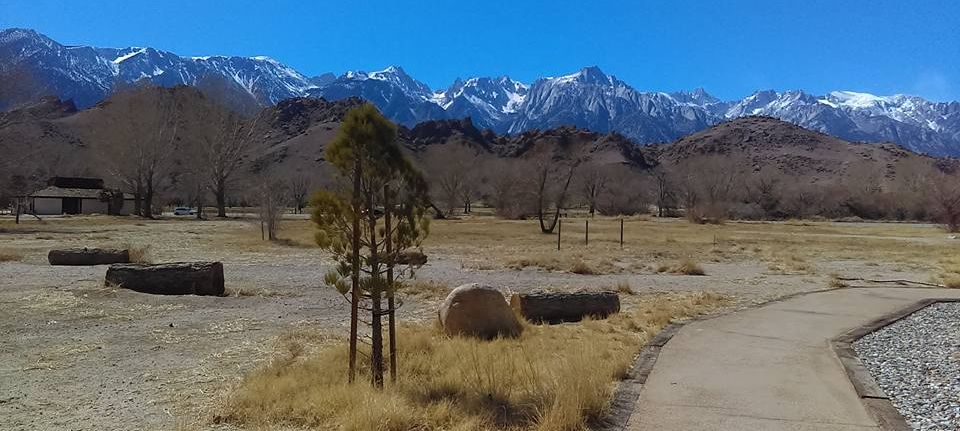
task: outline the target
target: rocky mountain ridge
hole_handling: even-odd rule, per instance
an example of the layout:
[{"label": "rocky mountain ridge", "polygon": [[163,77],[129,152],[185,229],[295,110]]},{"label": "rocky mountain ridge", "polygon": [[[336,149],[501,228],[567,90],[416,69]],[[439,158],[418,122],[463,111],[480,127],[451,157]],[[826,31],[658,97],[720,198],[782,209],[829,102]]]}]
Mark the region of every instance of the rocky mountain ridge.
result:
[{"label": "rocky mountain ridge", "polygon": [[880,96],[844,90],[816,96],[802,91],[759,91],[739,100],[721,101],[702,89],[673,93],[641,91],[593,66],[568,75],[540,79],[528,85],[507,77],[459,79],[443,91],[435,91],[396,66],[373,72],[350,71],[338,76],[328,73],[311,78],[268,57],[185,57],[151,48],[100,48],[62,45],[34,31],[22,29],[0,30],[0,110],[32,104],[44,96],[53,95],[84,108],[92,106],[119,88],[144,80],[160,86],[191,85],[234,109],[249,112],[289,99],[307,96],[335,100],[357,97],[374,103],[387,117],[409,128],[429,120],[470,118],[475,127],[513,134],[568,125],[601,133],[618,132],[640,144],[668,142],[734,118],[759,115],[772,117],[850,141],[893,142],[917,152],[934,155],[960,155],[960,102],[931,102],[914,95]]}]

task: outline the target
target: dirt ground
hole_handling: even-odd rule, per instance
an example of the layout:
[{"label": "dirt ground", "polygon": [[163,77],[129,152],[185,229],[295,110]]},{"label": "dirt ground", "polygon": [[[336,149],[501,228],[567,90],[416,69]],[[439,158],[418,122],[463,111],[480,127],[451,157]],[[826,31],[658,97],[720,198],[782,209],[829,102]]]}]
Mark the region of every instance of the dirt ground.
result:
[{"label": "dirt ground", "polygon": [[[284,242],[261,242],[258,225],[245,220],[142,220],[134,218],[75,217],[13,224],[11,220],[0,218],[0,255],[17,257],[0,264],[0,430],[55,430],[209,429],[220,400],[246,373],[272,357],[282,336],[301,331],[321,331],[335,338],[346,334],[347,311],[343,298],[320,282],[331,264],[310,242],[310,222],[300,219],[285,221]],[[931,225],[868,223],[730,223],[720,226],[699,226],[676,220],[631,219],[626,222],[627,240],[622,250],[619,245],[619,219],[599,219],[591,224],[590,244],[582,243],[583,219],[564,225],[563,251],[556,252],[556,237],[539,234],[535,221],[511,222],[482,218],[434,222],[424,249],[431,261],[417,273],[417,279],[451,286],[478,281],[510,292],[537,289],[609,288],[627,282],[636,293],[709,290],[730,296],[736,308],[786,295],[836,286],[835,276],[935,281],[946,271],[956,271],[959,242]],[[222,260],[229,297],[156,296],[102,287],[106,267],[52,267],[45,262],[48,249],[77,246],[121,246],[147,249],[152,261]],[[441,295],[423,294],[407,300],[400,319],[431,319]],[[679,259],[693,259],[704,268],[706,276],[677,275],[658,271]],[[593,274],[575,274],[567,267],[572,262],[583,262]]]}]

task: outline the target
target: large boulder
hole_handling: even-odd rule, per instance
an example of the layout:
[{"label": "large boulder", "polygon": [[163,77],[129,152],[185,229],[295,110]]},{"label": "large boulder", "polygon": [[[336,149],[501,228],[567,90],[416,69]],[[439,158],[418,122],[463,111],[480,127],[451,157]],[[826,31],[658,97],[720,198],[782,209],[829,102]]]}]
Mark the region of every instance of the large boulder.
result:
[{"label": "large boulder", "polygon": [[614,292],[574,292],[570,293],[552,292],[534,292],[530,293],[515,294],[511,297],[510,304],[513,309],[529,321],[555,323],[580,321],[585,317],[604,318],[620,311],[620,297]]},{"label": "large boulder", "polygon": [[185,262],[183,263],[148,264],[114,264],[109,267],[105,279],[105,284],[145,293],[169,295],[211,295],[222,296],[224,292],[224,279],[222,262]]},{"label": "large boulder", "polygon": [[492,339],[499,336],[508,337],[514,337],[519,335],[523,328],[520,322],[507,303],[503,295],[496,289],[475,283],[460,286],[451,291],[441,305],[439,311],[439,319],[445,333],[449,335],[464,335],[487,339]]},{"label": "large boulder", "polygon": [[120,263],[130,263],[130,258],[129,251],[124,249],[76,248],[68,249],[57,249],[49,251],[48,258],[50,265],[70,265],[74,266],[87,265],[100,265]]}]

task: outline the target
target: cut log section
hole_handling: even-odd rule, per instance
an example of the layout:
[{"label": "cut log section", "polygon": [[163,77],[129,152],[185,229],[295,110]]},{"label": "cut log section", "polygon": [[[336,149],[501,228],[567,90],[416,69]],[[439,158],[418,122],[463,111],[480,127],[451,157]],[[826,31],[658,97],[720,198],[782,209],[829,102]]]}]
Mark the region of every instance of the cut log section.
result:
[{"label": "cut log section", "polygon": [[211,295],[222,296],[224,292],[224,279],[222,262],[186,262],[185,263],[147,264],[114,264],[109,267],[105,279],[105,284],[145,293],[167,295]]},{"label": "cut log section", "polygon": [[614,292],[578,292],[570,293],[548,292],[535,292],[533,293],[520,293],[512,295],[510,302],[512,308],[518,312],[529,321],[555,323],[580,321],[587,316],[598,318],[604,318],[620,311],[620,297]]},{"label": "cut log section", "polygon": [[123,263],[130,263],[129,250],[111,249],[87,248],[73,248],[71,249],[59,249],[51,250],[48,254],[48,260],[51,265],[63,265],[80,266],[99,265]]}]

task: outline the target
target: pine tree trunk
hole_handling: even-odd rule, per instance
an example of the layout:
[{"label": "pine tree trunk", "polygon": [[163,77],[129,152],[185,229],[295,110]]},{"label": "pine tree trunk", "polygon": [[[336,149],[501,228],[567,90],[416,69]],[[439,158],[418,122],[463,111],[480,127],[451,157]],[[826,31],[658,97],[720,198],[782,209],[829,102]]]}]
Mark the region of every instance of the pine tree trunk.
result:
[{"label": "pine tree trunk", "polygon": [[382,388],[384,384],[383,353],[382,327],[381,304],[381,288],[378,286],[373,288],[372,297],[372,312],[371,327],[372,325],[371,368],[373,385],[378,388]]},{"label": "pine tree trunk", "polygon": [[21,199],[18,195],[18,197],[16,197],[16,207],[15,224],[19,224],[21,211]]},{"label": "pine tree trunk", "polygon": [[360,194],[361,188],[360,177],[362,173],[362,169],[359,158],[357,159],[354,167],[353,200],[352,241],[351,310],[350,325],[349,348],[349,369],[348,382],[354,382],[356,371],[357,342],[358,332],[359,281],[360,275],[360,208],[361,210]]},{"label": "pine tree trunk", "polygon": [[[396,333],[395,312],[395,304],[394,267],[396,263],[391,259],[387,264],[387,286],[388,318],[389,365],[390,373],[392,384],[397,381]],[[386,236],[385,241],[385,251],[387,256],[393,256],[392,231],[392,221],[391,217],[393,209],[389,186],[384,186],[384,220]]]},{"label": "pine tree trunk", "polygon": [[384,383],[382,324],[382,301],[383,287],[377,242],[377,225],[374,205],[373,192],[366,195],[366,211],[368,215],[369,233],[369,255],[370,275],[373,280],[370,296],[371,300],[371,364],[372,384],[377,388],[382,388]]}]

